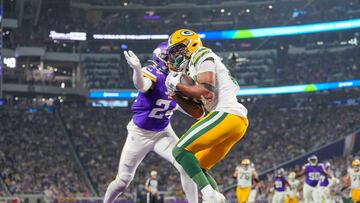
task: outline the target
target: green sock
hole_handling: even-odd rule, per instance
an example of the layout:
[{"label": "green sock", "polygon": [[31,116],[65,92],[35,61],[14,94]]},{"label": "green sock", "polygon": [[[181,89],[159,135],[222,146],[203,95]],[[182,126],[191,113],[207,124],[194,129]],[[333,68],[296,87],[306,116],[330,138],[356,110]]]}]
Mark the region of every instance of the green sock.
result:
[{"label": "green sock", "polygon": [[207,177],[206,176],[202,170],[198,162],[198,161],[192,153],[181,148],[176,147],[173,151],[173,157],[174,155],[176,161],[180,164],[188,175],[192,178],[199,188],[200,190],[207,185],[210,184]]},{"label": "green sock", "polygon": [[218,186],[215,179],[207,172],[204,172],[207,179],[210,184],[214,190],[219,191]]},{"label": "green sock", "polygon": [[205,186],[210,184],[206,176],[203,172],[201,172],[192,177],[193,180],[197,185],[200,190],[205,187]]}]

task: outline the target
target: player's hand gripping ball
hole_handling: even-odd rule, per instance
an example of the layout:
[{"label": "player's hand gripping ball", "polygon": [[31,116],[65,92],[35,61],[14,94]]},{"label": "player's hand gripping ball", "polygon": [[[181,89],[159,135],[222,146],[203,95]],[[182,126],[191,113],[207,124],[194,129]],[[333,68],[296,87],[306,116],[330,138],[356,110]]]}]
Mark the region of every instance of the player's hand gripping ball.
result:
[{"label": "player's hand gripping ball", "polygon": [[[204,107],[201,101],[194,99],[179,91],[175,88],[174,88],[169,91],[171,91],[171,95],[177,103],[181,108],[183,110],[189,115],[197,119],[201,118],[205,113]],[[177,74],[173,79],[169,79],[168,84],[172,83],[172,85],[176,84],[175,86],[180,83],[189,86],[195,85],[195,81],[191,79],[191,77],[181,73],[177,73]]]}]

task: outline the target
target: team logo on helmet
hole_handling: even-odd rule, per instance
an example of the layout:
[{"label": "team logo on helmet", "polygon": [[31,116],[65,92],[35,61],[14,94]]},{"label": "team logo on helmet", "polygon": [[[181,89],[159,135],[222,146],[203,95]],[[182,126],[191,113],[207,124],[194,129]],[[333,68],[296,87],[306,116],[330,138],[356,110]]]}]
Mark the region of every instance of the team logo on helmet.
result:
[{"label": "team logo on helmet", "polygon": [[181,35],[186,36],[190,36],[194,35],[194,32],[193,32],[189,30],[185,30],[181,32]]}]

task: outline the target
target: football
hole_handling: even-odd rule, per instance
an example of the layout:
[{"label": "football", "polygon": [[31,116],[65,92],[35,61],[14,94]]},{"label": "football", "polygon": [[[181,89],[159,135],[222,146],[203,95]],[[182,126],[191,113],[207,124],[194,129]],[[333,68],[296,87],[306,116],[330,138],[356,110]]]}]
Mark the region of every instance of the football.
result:
[{"label": "football", "polygon": [[[185,74],[182,74],[180,79],[180,83],[187,85],[195,85],[195,81],[189,76]],[[183,93],[179,91],[176,91],[176,94],[178,94],[183,97],[185,98],[189,98],[188,96]]]},{"label": "football", "polygon": [[[202,117],[205,111],[202,102],[196,99],[189,97],[185,95],[179,91],[176,91],[176,93],[173,97],[174,99],[181,108],[183,110],[192,117],[197,119]],[[187,85],[194,85],[195,83],[195,81],[190,77],[188,75],[182,74],[180,81],[180,83]]]}]

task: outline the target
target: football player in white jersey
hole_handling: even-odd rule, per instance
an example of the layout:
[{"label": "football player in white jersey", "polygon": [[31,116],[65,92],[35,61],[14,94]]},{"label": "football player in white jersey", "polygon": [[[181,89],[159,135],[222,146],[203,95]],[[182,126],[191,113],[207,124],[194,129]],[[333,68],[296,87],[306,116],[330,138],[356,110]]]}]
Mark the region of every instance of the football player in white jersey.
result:
[{"label": "football player in white jersey", "polygon": [[[235,144],[242,139],[248,127],[247,110],[237,99],[237,94],[240,88],[235,79],[231,77],[229,71],[218,56],[210,49],[203,46],[199,35],[191,30],[185,29],[180,29],[170,35],[168,42],[169,46],[168,51],[168,66],[173,71],[178,71],[169,74],[167,78],[166,83],[169,95],[175,95],[179,93],[191,98],[201,100],[204,106],[209,113],[193,125],[180,139],[173,151],[174,158],[179,163],[198,186],[201,191],[203,202],[225,202],[225,197],[217,191],[217,185],[215,180],[210,175],[208,171],[224,158]],[[183,73],[194,80],[194,84],[185,84],[181,82]]]},{"label": "football player in white jersey", "polygon": [[288,176],[288,181],[289,187],[287,187],[286,194],[286,196],[285,203],[298,203],[298,191],[300,183],[301,182],[294,177],[296,177],[296,173],[294,172],[290,172],[290,174]]},{"label": "football player in white jersey", "polygon": [[352,161],[352,167],[348,169],[348,173],[344,179],[345,179],[344,187],[341,189],[343,190],[349,187],[351,187],[351,191],[352,201],[355,203],[360,202],[360,160],[358,159],[356,159]]},{"label": "football player in white jersey", "polygon": [[233,175],[233,178],[236,178],[237,182],[236,194],[237,194],[238,203],[245,203],[249,201],[251,190],[253,183],[257,183],[258,182],[257,175],[255,170],[252,166],[251,168],[250,160],[248,159],[243,159],[240,166],[237,166]]},{"label": "football player in white jersey", "polygon": [[[327,175],[322,174],[320,177],[320,179],[318,185],[318,192],[320,196],[321,201],[325,203],[331,203],[335,202],[334,189],[339,183],[339,179],[332,177],[331,179],[326,176]],[[329,162],[325,162],[325,168],[328,173],[330,173],[330,164]]]}]

